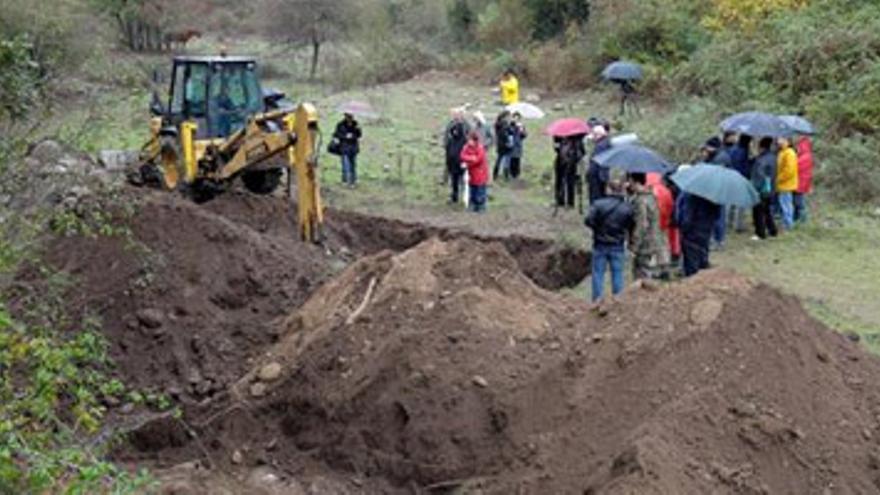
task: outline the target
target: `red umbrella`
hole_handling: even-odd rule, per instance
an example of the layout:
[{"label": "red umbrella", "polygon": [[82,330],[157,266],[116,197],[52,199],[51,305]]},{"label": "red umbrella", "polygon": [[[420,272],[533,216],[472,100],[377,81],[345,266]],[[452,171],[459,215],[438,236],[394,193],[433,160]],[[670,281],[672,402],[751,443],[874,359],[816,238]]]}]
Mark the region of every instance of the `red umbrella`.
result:
[{"label": "red umbrella", "polygon": [[591,128],[583,119],[573,118],[566,118],[555,121],[545,129],[545,134],[555,137],[567,137],[590,134]]}]

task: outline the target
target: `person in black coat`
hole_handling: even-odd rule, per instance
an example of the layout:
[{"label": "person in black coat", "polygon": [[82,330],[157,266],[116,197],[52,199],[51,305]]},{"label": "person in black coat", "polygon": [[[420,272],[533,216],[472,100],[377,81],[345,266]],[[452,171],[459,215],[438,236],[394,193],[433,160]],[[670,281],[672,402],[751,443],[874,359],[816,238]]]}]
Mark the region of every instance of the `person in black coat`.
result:
[{"label": "person in black coat", "polygon": [[362,130],[352,114],[345,114],[343,120],[337,124],[333,137],[339,144],[339,151],[342,163],[342,182],[350,187],[355,187],[357,180],[357,156],[359,153],[359,141],[362,136]]},{"label": "person in black coat", "polygon": [[556,156],[554,169],[555,173],[555,190],[556,206],[572,208],[575,206],[578,181],[578,165],[586,153],[583,143],[583,135],[568,137],[554,138],[554,148],[556,152]]},{"label": "person in black coat", "polygon": [[452,204],[459,202],[462,187],[463,173],[462,164],[460,155],[467,141],[468,136],[470,132],[470,127],[464,115],[463,111],[456,109],[453,113],[453,117],[446,128],[443,141],[446,158],[446,164],[451,184],[451,194],[449,202]]},{"label": "person in black coat", "polygon": [[514,147],[514,139],[512,126],[510,121],[511,113],[505,110],[498,115],[494,125],[496,150],[497,156],[492,176],[496,181],[502,174],[506,177],[509,176],[511,157]]},{"label": "person in black coat", "polygon": [[684,274],[687,278],[702,270],[710,267],[709,260],[710,244],[714,228],[723,211],[721,206],[698,196],[682,192],[677,199],[675,217],[681,231],[683,256]]}]

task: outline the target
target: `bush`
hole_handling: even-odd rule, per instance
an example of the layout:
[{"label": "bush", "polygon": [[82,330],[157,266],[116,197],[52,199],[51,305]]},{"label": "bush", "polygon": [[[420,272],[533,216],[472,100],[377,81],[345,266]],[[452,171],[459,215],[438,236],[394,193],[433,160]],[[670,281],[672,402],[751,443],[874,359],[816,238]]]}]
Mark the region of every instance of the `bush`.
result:
[{"label": "bush", "polygon": [[531,35],[530,30],[533,23],[532,13],[525,4],[523,0],[499,0],[499,2],[489,4],[485,10],[478,16],[477,39],[485,48],[511,50],[519,47],[528,42]]},{"label": "bush", "polygon": [[875,202],[880,198],[880,175],[878,171],[876,161],[880,151],[880,139],[875,136],[854,135],[831,144],[827,144],[821,156],[825,158],[819,161],[816,176],[817,186],[821,189],[827,189],[833,197],[847,203],[858,202],[862,203]]},{"label": "bush", "polygon": [[536,46],[526,52],[522,57],[522,62],[515,65],[525,68],[524,73],[531,82],[552,91],[590,87],[597,79],[597,75],[600,69],[595,63],[595,59],[591,56],[588,43],[585,38],[572,34],[574,40],[567,44],[563,41],[553,40]]},{"label": "bush", "polygon": [[31,56],[33,45],[22,35],[9,39],[0,39],[0,118],[17,119],[26,114],[28,108],[37,100],[39,87],[41,81],[39,64]]}]

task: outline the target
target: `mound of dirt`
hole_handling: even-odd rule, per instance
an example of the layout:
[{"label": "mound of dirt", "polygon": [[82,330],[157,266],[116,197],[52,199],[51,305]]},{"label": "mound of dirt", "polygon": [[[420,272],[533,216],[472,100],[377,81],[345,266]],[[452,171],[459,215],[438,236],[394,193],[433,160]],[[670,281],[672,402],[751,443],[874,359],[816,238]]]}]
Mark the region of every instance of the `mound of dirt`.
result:
[{"label": "mound of dirt", "polygon": [[[284,236],[261,231],[261,225],[247,226],[172,195],[152,194],[140,204],[130,222],[131,235],[118,237],[69,237],[56,240],[49,246],[45,258],[50,265],[74,277],[78,285],[66,300],[73,311],[91,312],[101,316],[103,331],[112,345],[112,354],[127,382],[138,387],[170,392],[174,397],[204,398],[222,390],[250,366],[248,361],[255,353],[278,339],[277,326],[269,324],[273,319],[286,316],[332,273],[335,260],[320,247],[303,243],[289,235]],[[272,202],[263,202],[264,218],[273,217]]]},{"label": "mound of dirt", "polygon": [[[251,360],[277,341],[282,328],[279,321],[298,308],[324,281],[363,254],[388,249],[403,250],[436,233],[430,228],[332,211],[327,223],[327,242],[320,247],[299,241],[293,207],[287,200],[232,192],[200,206],[173,195],[140,191],[128,192],[139,207],[129,221],[130,235],[117,237],[68,237],[51,241],[43,258],[52,267],[72,276],[77,285],[65,299],[71,314],[90,313],[101,317],[103,330],[111,345],[111,353],[127,383],[139,388],[164,392],[185,402],[202,400],[223,391],[253,365]],[[553,246],[546,241],[522,239],[510,243],[523,265],[557,267],[554,272],[534,271],[536,278],[551,287],[575,283],[585,276],[587,254]],[[19,277],[26,284],[41,277],[35,268]],[[570,260],[577,260],[577,271],[572,267]]]},{"label": "mound of dirt", "polygon": [[[225,467],[268,465],[292,474],[323,470],[357,481],[351,493],[574,493],[578,494],[831,493],[875,493],[880,487],[878,361],[851,342],[810,319],[795,299],[728,273],[707,273],[680,285],[634,288],[618,302],[590,312],[582,301],[544,291],[523,275],[504,246],[463,239],[444,242],[433,238],[402,254],[384,252],[359,261],[321,288],[282,325],[282,339],[231,388],[229,399],[192,412],[200,438],[209,439],[204,454]],[[175,461],[194,449],[167,447],[158,457]]]}]

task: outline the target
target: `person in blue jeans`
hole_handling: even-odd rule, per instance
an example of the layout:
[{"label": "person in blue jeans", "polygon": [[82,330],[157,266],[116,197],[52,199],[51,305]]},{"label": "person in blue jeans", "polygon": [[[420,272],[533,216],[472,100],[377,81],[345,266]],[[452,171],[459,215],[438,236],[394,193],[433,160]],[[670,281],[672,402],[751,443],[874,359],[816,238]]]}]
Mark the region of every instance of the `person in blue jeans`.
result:
[{"label": "person in blue jeans", "polygon": [[339,143],[339,149],[342,162],[342,182],[349,187],[355,187],[357,180],[357,156],[359,152],[359,141],[362,136],[362,130],[352,114],[345,114],[343,120],[338,123],[333,136]]},{"label": "person in blue jeans", "polygon": [[606,196],[592,203],[584,224],[593,231],[592,271],[592,302],[603,300],[606,269],[610,267],[613,295],[619,294],[624,288],[625,243],[635,226],[633,206],[625,199],[625,185],[622,178],[612,176],[606,186]]}]

